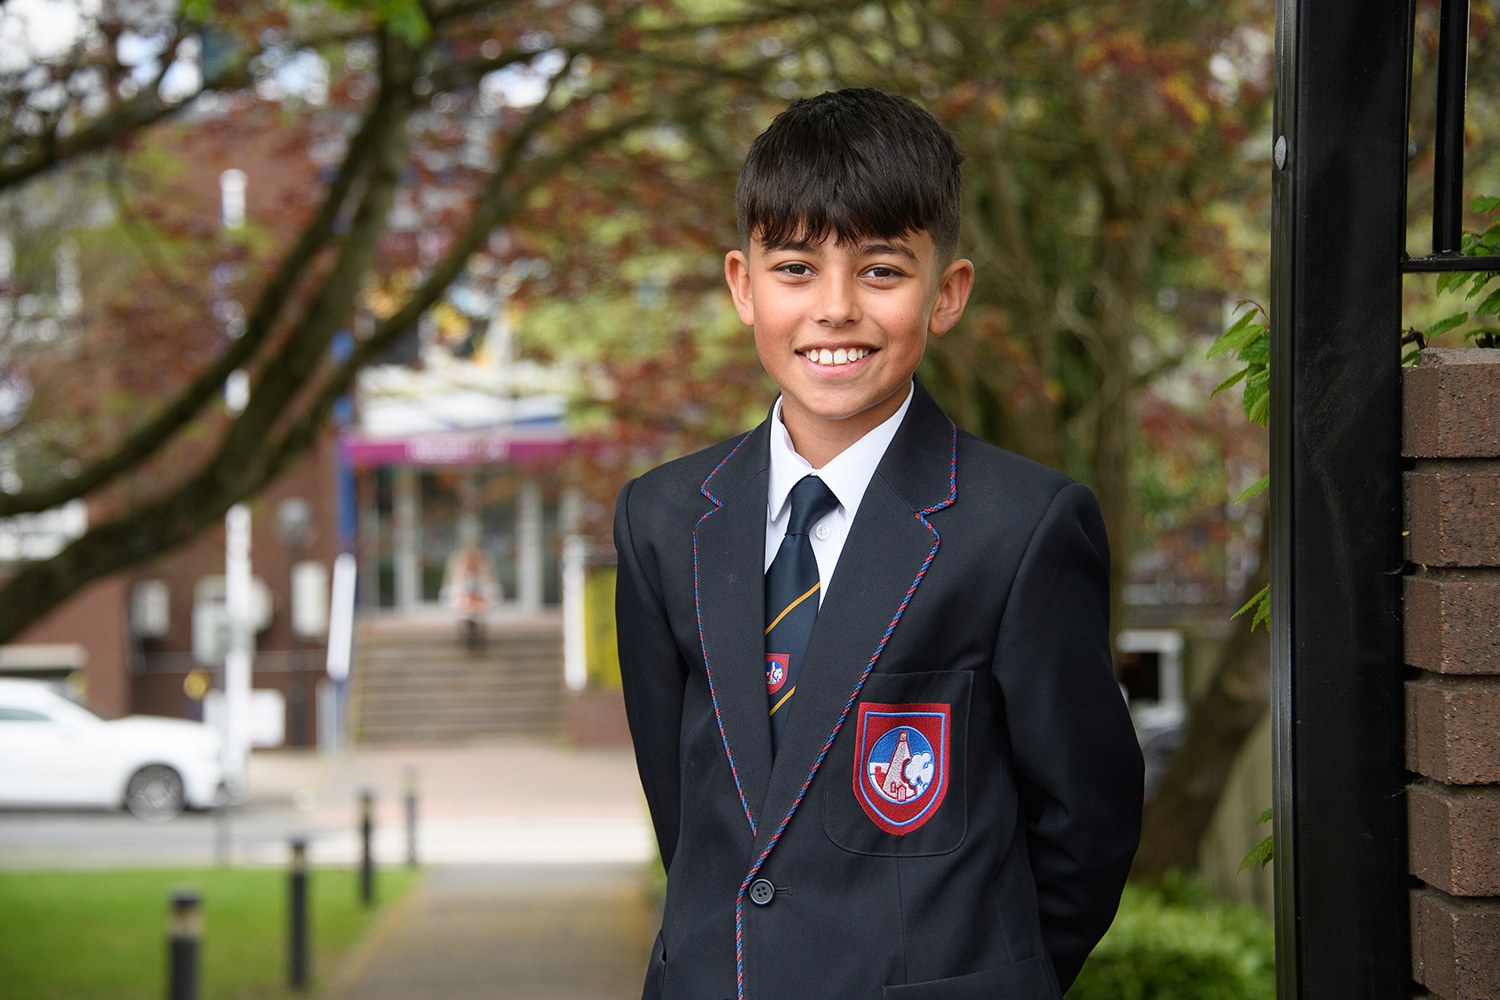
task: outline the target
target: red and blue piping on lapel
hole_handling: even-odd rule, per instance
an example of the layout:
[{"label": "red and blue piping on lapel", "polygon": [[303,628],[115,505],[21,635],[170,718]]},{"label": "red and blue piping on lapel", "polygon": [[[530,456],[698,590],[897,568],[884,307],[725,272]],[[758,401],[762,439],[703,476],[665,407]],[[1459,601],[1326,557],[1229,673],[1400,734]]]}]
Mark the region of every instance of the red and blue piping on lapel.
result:
[{"label": "red and blue piping on lapel", "polygon": [[[932,535],[932,546],[903,596],[830,731],[793,800],[743,880],[737,894],[735,911],[736,933],[736,1000],[744,1000],[743,933],[743,905],[747,892],[799,806],[868,678],[938,551],[942,539],[927,517],[955,503],[956,497],[956,472],[957,428],[948,420],[950,435],[950,455],[947,497],[939,502],[915,511],[914,517]],[[704,483],[702,493],[719,508],[722,504],[710,493],[708,487],[714,476],[723,465],[722,461]],[[695,594],[697,585],[696,534],[695,530]],[[731,752],[725,736],[726,755]],[[720,720],[720,733],[724,737],[724,728]],[[741,801],[745,802],[743,789],[740,789]],[[699,625],[702,640],[701,611]],[[747,820],[751,812],[746,804]],[[739,790],[739,780],[736,774],[736,785]],[[705,664],[707,668],[707,655],[705,646]],[[731,770],[735,767],[730,756]],[[704,518],[716,512],[709,511]]]},{"label": "red and blue piping on lapel", "polygon": [[696,617],[701,649],[716,721],[738,795],[753,838],[756,833],[756,825],[749,806],[726,731],[713,678],[704,629],[700,587],[698,531],[704,521],[723,508],[723,503],[709,488],[714,478],[751,436],[754,430],[746,433],[714,468],[700,487],[700,492],[715,506],[700,517],[694,526],[693,539],[694,591]]}]

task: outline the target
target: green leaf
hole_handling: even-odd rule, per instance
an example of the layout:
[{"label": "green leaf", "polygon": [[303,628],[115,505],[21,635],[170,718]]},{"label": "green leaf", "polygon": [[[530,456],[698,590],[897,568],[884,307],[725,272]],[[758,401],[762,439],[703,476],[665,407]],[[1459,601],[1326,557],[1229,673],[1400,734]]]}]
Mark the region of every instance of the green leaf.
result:
[{"label": "green leaf", "polygon": [[1269,337],[1263,335],[1248,345],[1239,352],[1239,359],[1251,366],[1262,365],[1269,365],[1269,348],[1270,344]]},{"label": "green leaf", "polygon": [[1263,426],[1267,423],[1269,411],[1269,370],[1264,366],[1250,366],[1244,393],[1244,410],[1248,419]]},{"label": "green leaf", "polygon": [[1500,207],[1500,197],[1488,196],[1477,196],[1471,200],[1469,207],[1470,211],[1477,214],[1490,214]]},{"label": "green leaf", "polygon": [[1423,337],[1429,340],[1458,327],[1469,319],[1469,312],[1463,312],[1445,318],[1431,325],[1423,331]]},{"label": "green leaf", "polygon": [[1274,814],[1274,809],[1269,807],[1258,817],[1255,825],[1260,825],[1272,821]]},{"label": "green leaf", "polygon": [[1414,366],[1420,357],[1420,349],[1414,347],[1401,358],[1401,367]]},{"label": "green leaf", "polygon": [[1210,398],[1212,398],[1220,392],[1231,388],[1247,377],[1249,371],[1248,367],[1238,371],[1222,382],[1211,392]]},{"label": "green leaf", "polygon": [[1445,272],[1440,275],[1436,281],[1435,290],[1436,294],[1441,294],[1445,292],[1452,286],[1459,282],[1460,278],[1466,279],[1469,274],[1462,274],[1455,272]]},{"label": "green leaf", "polygon": [[1211,358],[1232,350],[1238,350],[1251,344],[1260,338],[1266,336],[1267,330],[1263,324],[1252,324],[1258,315],[1255,310],[1250,310],[1243,315],[1222,334],[1215,341],[1205,356]]},{"label": "green leaf", "polygon": [[1497,289],[1484,299],[1479,306],[1475,308],[1474,313],[1475,318],[1485,315],[1500,313],[1500,289]]},{"label": "green leaf", "polygon": [[1256,607],[1256,613],[1252,619],[1251,630],[1258,623],[1264,620],[1268,620],[1269,612],[1269,585],[1267,585],[1248,600],[1231,618],[1236,618],[1252,608]]},{"label": "green leaf", "polygon": [[1242,861],[1236,874],[1243,872],[1252,866],[1258,864],[1263,869],[1274,860],[1274,836],[1267,836],[1250,851]]},{"label": "green leaf", "polygon": [[1257,625],[1263,625],[1269,632],[1270,598],[1268,588],[1258,605],[1251,623],[1251,631]]},{"label": "green leaf", "polygon": [[1268,487],[1269,481],[1269,474],[1268,474],[1240,493],[1233,502],[1237,504],[1243,503],[1248,499],[1262,492]]},{"label": "green leaf", "polygon": [[1467,299],[1471,299],[1478,295],[1489,282],[1495,277],[1495,273],[1483,272],[1475,274],[1469,291],[1466,296]]}]

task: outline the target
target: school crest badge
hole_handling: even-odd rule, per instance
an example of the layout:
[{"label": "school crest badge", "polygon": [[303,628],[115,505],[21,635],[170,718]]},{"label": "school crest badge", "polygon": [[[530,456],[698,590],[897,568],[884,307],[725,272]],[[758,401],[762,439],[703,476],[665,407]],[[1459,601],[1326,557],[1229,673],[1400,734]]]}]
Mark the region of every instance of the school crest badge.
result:
[{"label": "school crest badge", "polygon": [[951,705],[933,703],[891,704],[861,703],[857,721],[854,784],[855,795],[868,817],[885,831],[897,835],[909,834],[932,818],[946,795],[949,776],[951,733]]},{"label": "school crest badge", "polygon": [[778,693],[786,683],[789,667],[789,654],[766,654],[766,683],[769,694],[774,695]]}]

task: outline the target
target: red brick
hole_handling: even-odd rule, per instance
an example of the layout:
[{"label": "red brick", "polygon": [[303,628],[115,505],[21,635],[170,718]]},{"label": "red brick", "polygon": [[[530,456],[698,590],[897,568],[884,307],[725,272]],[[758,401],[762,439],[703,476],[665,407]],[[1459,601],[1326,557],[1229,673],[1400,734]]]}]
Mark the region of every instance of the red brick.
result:
[{"label": "red brick", "polygon": [[1423,351],[1417,367],[1404,370],[1403,399],[1403,455],[1415,457],[1500,457],[1500,349],[1431,349]]},{"label": "red brick", "polygon": [[1448,674],[1500,674],[1500,577],[1480,571],[1437,577],[1416,575],[1405,577],[1405,659],[1408,664],[1426,670]]},{"label": "red brick", "polygon": [[1492,461],[1481,459],[1482,463],[1467,467],[1460,461],[1443,462],[1439,471],[1424,463],[1415,471],[1404,474],[1406,527],[1406,557],[1422,565],[1475,567],[1500,566],[1500,472]]},{"label": "red brick", "polygon": [[1500,679],[1429,677],[1406,683],[1406,756],[1408,769],[1447,784],[1475,784],[1500,782]]},{"label": "red brick", "polygon": [[1429,889],[1421,889],[1411,893],[1411,933],[1413,978],[1445,1000],[1489,1000],[1500,995],[1500,903],[1495,900],[1460,900]]},{"label": "red brick", "polygon": [[1500,819],[1500,787],[1458,788],[1420,783],[1408,789],[1408,839],[1410,872],[1429,884],[1455,896],[1483,896],[1500,894]]}]

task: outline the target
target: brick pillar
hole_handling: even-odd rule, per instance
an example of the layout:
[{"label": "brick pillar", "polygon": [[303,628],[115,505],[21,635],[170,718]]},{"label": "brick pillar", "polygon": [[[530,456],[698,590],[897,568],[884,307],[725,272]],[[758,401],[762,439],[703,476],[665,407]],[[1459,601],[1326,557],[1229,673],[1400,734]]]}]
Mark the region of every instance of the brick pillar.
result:
[{"label": "brick pillar", "polygon": [[1484,1000],[1500,996],[1500,350],[1428,350],[1404,375],[1403,454],[1415,462],[1405,477],[1406,555],[1414,570],[1405,578],[1405,660],[1418,674],[1406,682],[1406,761],[1414,779],[1408,791],[1409,871],[1425,884],[1410,893],[1413,978],[1442,1000]]}]

